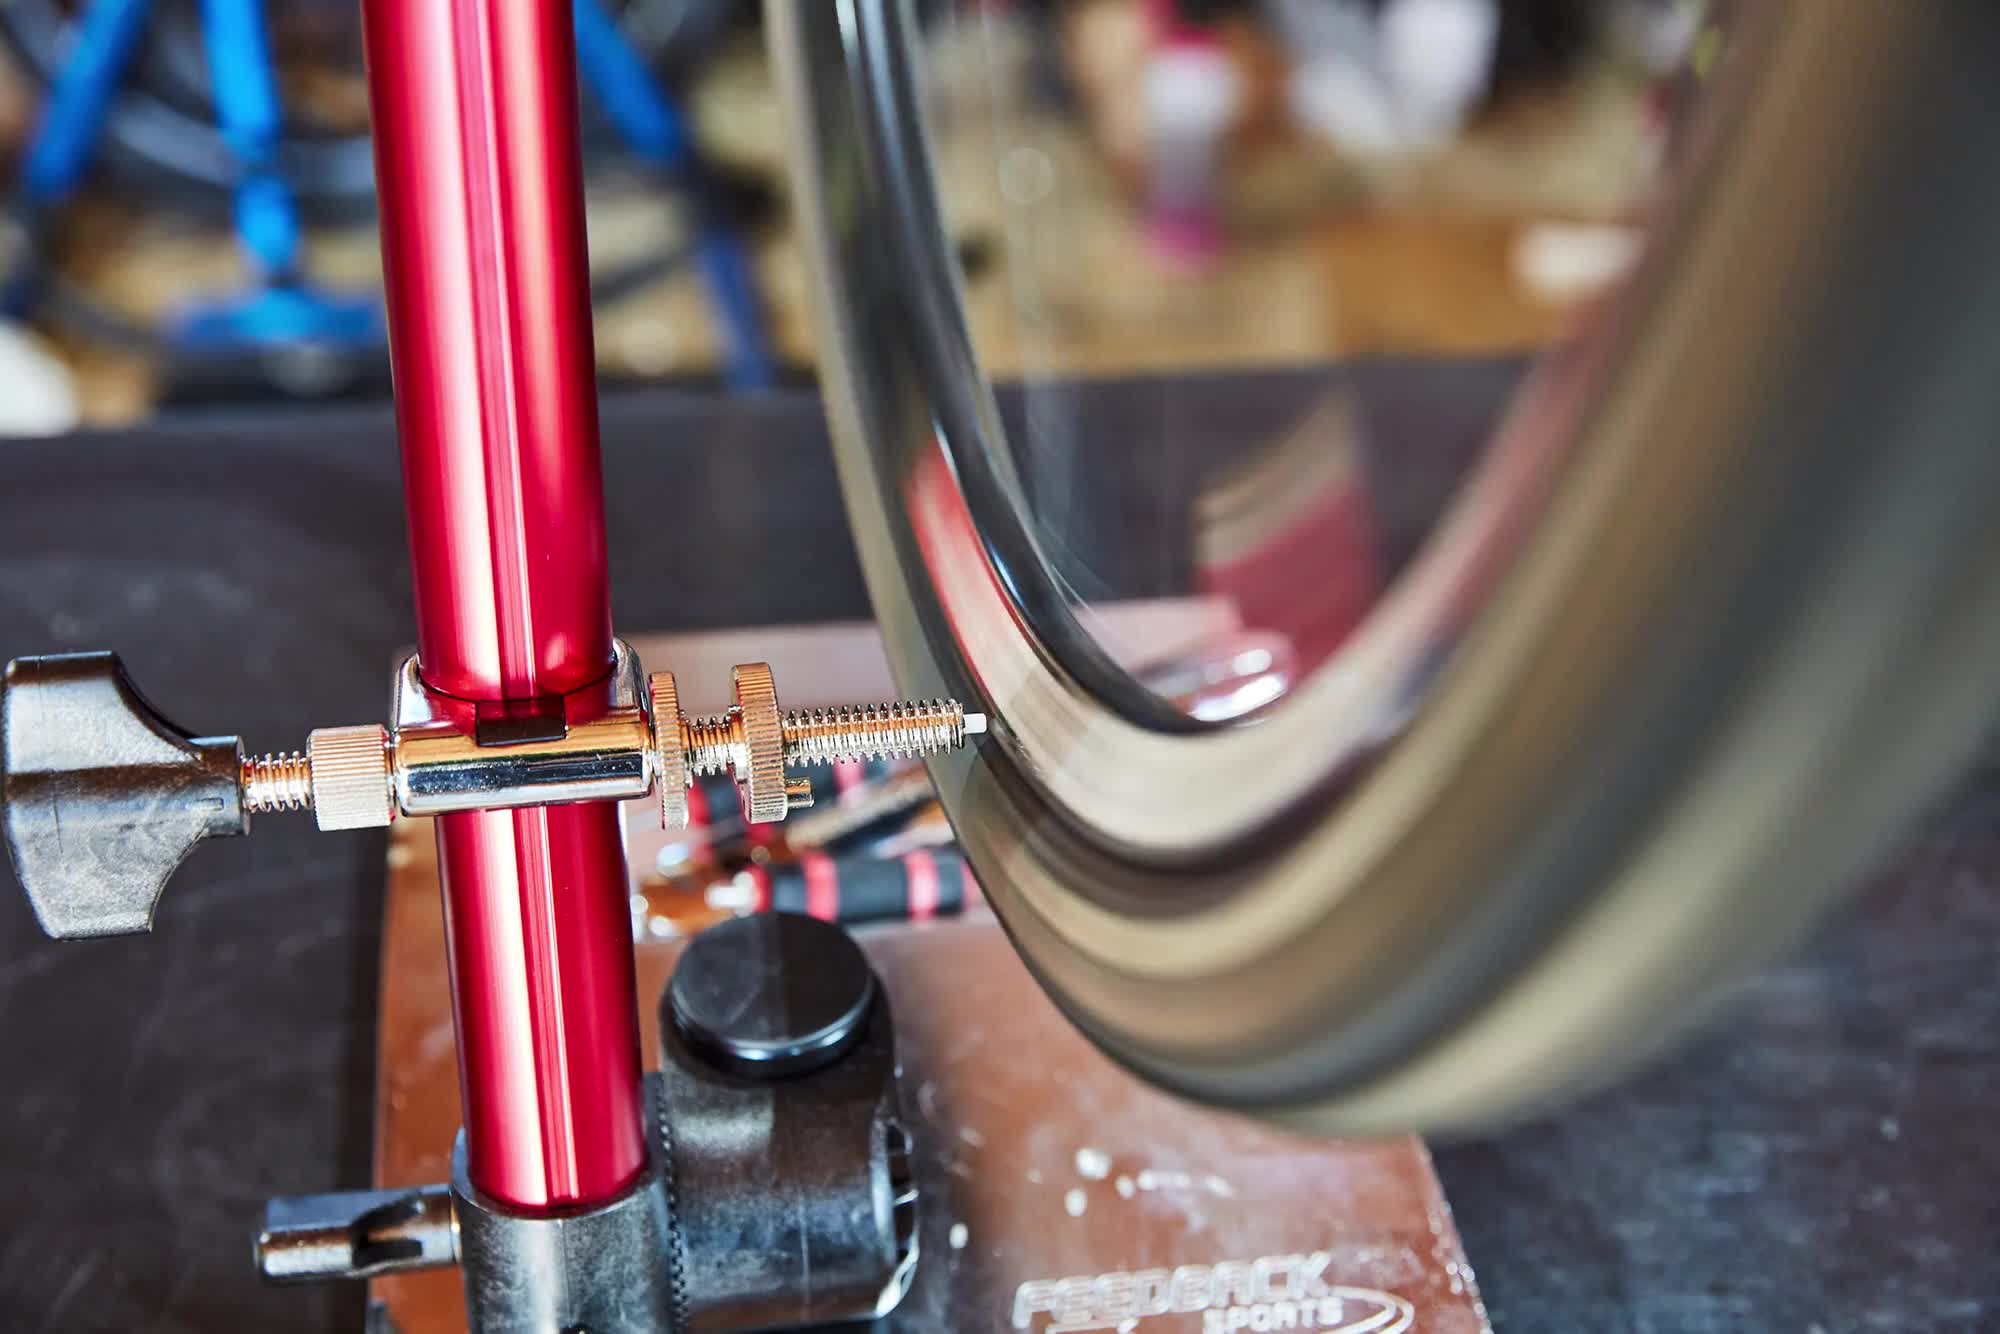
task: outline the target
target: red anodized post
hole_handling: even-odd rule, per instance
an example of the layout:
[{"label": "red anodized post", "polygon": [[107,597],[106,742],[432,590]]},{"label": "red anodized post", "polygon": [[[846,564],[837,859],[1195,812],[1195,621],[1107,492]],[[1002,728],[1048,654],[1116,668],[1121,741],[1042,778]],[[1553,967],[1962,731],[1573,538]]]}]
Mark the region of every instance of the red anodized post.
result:
[{"label": "red anodized post", "polygon": [[[430,689],[465,699],[523,701],[571,692],[605,676],[612,660],[571,12],[567,0],[364,0],[363,11],[398,429],[401,439],[421,671]],[[438,825],[470,1178],[491,1199],[529,1212],[597,1202],[618,1194],[644,1166],[636,1001],[624,855],[615,804],[593,804],[441,816]]]}]

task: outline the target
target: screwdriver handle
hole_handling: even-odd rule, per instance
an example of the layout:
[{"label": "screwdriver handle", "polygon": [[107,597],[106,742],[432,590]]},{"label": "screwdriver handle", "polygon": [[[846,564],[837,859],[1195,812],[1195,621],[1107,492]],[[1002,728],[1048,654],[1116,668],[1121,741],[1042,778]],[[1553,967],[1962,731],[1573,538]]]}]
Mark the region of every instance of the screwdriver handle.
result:
[{"label": "screwdriver handle", "polygon": [[916,849],[895,858],[839,857],[807,851],[795,864],[750,867],[746,873],[753,887],[753,910],[798,913],[845,925],[890,921],[920,921],[960,914],[976,891],[960,854],[946,849]]}]

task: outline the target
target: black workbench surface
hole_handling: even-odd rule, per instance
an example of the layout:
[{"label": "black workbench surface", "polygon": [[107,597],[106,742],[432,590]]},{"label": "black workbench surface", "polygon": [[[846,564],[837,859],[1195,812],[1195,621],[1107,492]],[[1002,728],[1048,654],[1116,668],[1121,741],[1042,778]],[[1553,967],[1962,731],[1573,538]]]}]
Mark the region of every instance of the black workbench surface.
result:
[{"label": "black workbench surface", "polygon": [[[1438,1166],[1501,1334],[2000,1329],[2000,768],[1988,764],[1796,963],[1746,983],[1708,1036],[1640,1079],[1512,1134],[1438,1149]],[[368,1178],[383,839],[377,834],[317,835],[305,820],[269,817],[251,838],[205,847],[171,885],[152,938],[51,944],[0,873],[0,1331],[353,1331],[361,1318],[358,1288],[266,1289],[252,1274],[248,1244],[266,1195],[363,1184]],[[158,706],[185,726],[244,736],[257,749],[299,745],[307,728],[379,716],[390,658],[411,632],[396,467],[386,413],[341,410],[284,420],[215,416],[136,434],[0,447],[0,655],[115,646]],[[725,408],[697,398],[620,398],[607,407],[605,433],[616,612],[621,629],[639,631],[856,618],[866,613],[812,399],[790,396]],[[1500,380],[1474,374],[1465,401],[1491,400]]]}]

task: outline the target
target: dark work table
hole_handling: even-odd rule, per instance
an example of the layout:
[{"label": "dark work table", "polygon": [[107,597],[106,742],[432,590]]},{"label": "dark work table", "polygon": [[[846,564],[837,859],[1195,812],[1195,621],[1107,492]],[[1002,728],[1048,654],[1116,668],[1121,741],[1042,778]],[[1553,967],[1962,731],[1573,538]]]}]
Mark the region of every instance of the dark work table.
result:
[{"label": "dark work table", "polygon": [[[2000,1329],[2000,764],[1990,757],[1792,962],[1737,986],[1703,1035],[1639,1077],[1511,1132],[1434,1148],[1440,1174],[1500,1334]],[[359,1287],[266,1288],[252,1272],[249,1243],[266,1197],[368,1182],[384,841],[378,833],[319,835],[304,818],[263,817],[253,837],[204,846],[168,887],[153,937],[59,944],[43,939],[8,873],[0,879],[0,1330],[352,1332],[362,1320]],[[217,411],[136,432],[0,446],[0,656],[112,646],[162,711],[195,730],[240,733],[257,750],[300,745],[308,728],[381,716],[390,661],[411,630],[396,458],[387,409],[336,408],[278,416]],[[629,632],[855,619],[867,614],[813,397],[791,393],[748,402],[650,392],[607,399],[604,428],[616,619]],[[1470,368],[1443,389],[1386,371],[1368,388],[1378,411],[1426,418],[1411,474],[1384,489],[1390,509],[1432,504],[1512,377],[1504,368]],[[1084,557],[1108,594],[1157,592],[1172,563],[1119,557],[1152,550],[1187,468],[1167,459],[1137,484],[1130,468],[1103,470],[1104,548]],[[1239,376],[1240,394],[1192,393],[1189,411],[1282,413],[1298,392]],[[1160,399],[1113,393],[1083,413],[1156,412]]]}]

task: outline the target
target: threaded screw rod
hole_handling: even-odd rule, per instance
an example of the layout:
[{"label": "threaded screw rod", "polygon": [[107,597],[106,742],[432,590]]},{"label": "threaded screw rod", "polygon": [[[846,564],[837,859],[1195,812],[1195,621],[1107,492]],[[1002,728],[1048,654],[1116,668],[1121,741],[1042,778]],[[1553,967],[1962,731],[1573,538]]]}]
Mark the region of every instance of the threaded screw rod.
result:
[{"label": "threaded screw rod", "polygon": [[926,701],[900,701],[785,713],[782,720],[786,764],[798,765],[874,759],[915,758],[942,753],[962,745],[965,736],[984,733],[986,722],[984,714],[966,714],[957,700],[937,699]]},{"label": "threaded screw rod", "polygon": [[650,679],[653,746],[663,824],[670,829],[685,828],[689,811],[685,790],[699,776],[724,774],[736,781],[747,822],[783,821],[787,812],[812,805],[811,783],[788,775],[787,767],[851,760],[915,758],[942,753],[987,730],[984,715],[966,713],[956,700],[903,701],[788,712],[781,710],[769,663],[740,663],[731,671],[736,703],[722,714],[690,719],[678,708],[678,692],[671,673],[654,673]]},{"label": "threaded screw rod", "polygon": [[250,813],[308,810],[313,806],[311,761],[305,753],[292,751],[245,757],[242,762],[240,784],[244,809]]},{"label": "threaded screw rod", "polygon": [[[926,757],[959,747],[967,735],[980,735],[987,729],[984,714],[967,714],[957,700],[936,699],[928,701],[904,701],[786,712],[781,718],[785,763],[789,766]],[[681,742],[690,775],[702,776],[728,773],[738,762],[745,746],[742,711],[733,709],[724,714],[680,719]]]},{"label": "threaded screw rod", "polygon": [[[682,715],[679,719],[680,739],[690,777],[726,774],[740,762],[746,747],[741,710],[733,709],[724,714],[693,717]],[[662,726],[661,720],[655,718],[655,728]]]}]

